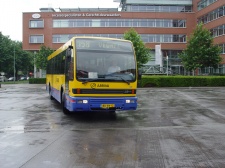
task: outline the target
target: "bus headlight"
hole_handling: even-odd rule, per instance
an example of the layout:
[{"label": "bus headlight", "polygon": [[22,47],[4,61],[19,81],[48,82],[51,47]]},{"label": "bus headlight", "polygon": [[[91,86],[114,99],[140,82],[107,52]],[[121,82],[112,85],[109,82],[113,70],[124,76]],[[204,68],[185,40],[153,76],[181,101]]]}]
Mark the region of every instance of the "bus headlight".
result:
[{"label": "bus headlight", "polygon": [[88,100],[78,100],[77,103],[83,104],[81,103],[86,104],[88,103]]},{"label": "bus headlight", "polygon": [[135,103],[135,100],[126,100],[126,103]]},{"label": "bus headlight", "polygon": [[83,103],[86,104],[88,103],[88,100],[83,100]]}]

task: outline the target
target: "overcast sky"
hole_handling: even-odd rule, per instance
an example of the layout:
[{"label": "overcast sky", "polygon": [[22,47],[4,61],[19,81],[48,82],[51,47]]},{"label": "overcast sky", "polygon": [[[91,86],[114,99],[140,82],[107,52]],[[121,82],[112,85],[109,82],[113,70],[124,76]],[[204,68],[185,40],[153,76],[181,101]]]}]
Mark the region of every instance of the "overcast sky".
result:
[{"label": "overcast sky", "polygon": [[11,40],[22,41],[22,13],[25,12],[40,12],[39,8],[51,7],[55,9],[60,8],[95,8],[99,7],[100,8],[116,8],[120,7],[118,2],[113,2],[113,0],[0,0],[1,1],[0,8],[0,31],[3,35],[8,36]]}]

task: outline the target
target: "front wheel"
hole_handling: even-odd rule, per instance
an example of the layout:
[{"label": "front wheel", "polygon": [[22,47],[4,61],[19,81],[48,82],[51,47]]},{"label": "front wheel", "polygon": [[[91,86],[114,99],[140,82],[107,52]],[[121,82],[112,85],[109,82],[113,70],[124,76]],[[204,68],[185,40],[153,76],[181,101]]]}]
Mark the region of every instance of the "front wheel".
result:
[{"label": "front wheel", "polygon": [[110,114],[115,114],[116,112],[114,109],[113,111],[109,111]]},{"label": "front wheel", "polygon": [[62,110],[65,115],[69,115],[70,113],[70,112],[65,106],[65,95],[63,91],[61,93],[61,104]]},{"label": "front wheel", "polygon": [[49,84],[49,96],[50,100],[53,100],[54,99],[52,95],[51,86]]}]

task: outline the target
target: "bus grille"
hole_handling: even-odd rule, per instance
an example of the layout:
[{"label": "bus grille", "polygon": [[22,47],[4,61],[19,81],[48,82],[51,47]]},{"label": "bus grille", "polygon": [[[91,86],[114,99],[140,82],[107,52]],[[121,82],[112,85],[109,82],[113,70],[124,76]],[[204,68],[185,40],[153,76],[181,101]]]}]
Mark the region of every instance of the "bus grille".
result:
[{"label": "bus grille", "polygon": [[[80,94],[132,94],[132,90],[130,89],[125,89],[125,90],[123,89],[74,89],[72,90],[73,94],[79,94],[78,91],[79,90]],[[136,94],[136,90],[134,90],[134,94]]]}]

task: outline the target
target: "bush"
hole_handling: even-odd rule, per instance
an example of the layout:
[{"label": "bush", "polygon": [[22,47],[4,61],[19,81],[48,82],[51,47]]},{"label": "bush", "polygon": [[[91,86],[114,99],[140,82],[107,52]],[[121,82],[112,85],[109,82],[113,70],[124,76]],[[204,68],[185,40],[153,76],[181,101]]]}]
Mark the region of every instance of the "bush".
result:
[{"label": "bush", "polygon": [[[205,86],[212,87],[225,86],[225,76],[157,76],[143,75],[141,80],[139,81],[138,82],[138,86],[141,87],[207,87]],[[30,78],[29,80],[29,84],[45,84],[46,82],[46,78]]]},{"label": "bush", "polygon": [[29,80],[29,84],[45,84],[46,82],[46,78],[30,78]]},{"label": "bush", "polygon": [[151,76],[143,75],[141,80],[140,83],[141,83],[140,86],[143,87],[191,87],[189,86],[194,87],[215,86],[225,86],[225,76]]}]

